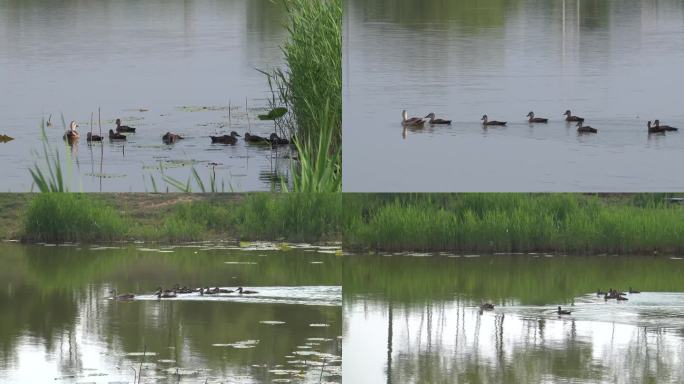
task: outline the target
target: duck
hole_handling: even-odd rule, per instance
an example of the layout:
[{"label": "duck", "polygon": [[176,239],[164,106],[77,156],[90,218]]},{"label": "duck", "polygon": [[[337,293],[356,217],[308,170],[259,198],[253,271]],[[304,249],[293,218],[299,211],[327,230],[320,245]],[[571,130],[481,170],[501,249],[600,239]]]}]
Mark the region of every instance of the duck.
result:
[{"label": "duck", "polygon": [[158,299],[165,298],[173,298],[177,297],[176,293],[174,291],[170,290],[163,290],[162,287],[158,287],[157,291],[155,293]]},{"label": "duck", "polygon": [[136,130],[136,128],[121,125],[121,120],[117,118],[116,121],[116,130],[117,132],[134,133]]},{"label": "duck", "polygon": [[90,132],[88,132],[87,135],[87,141],[89,142],[93,142],[93,141],[97,142],[101,142],[103,140],[102,136],[96,135],[94,135]]},{"label": "duck", "polygon": [[269,138],[270,141],[272,145],[287,145],[291,142],[290,141],[284,138],[280,138],[276,133],[272,133]]},{"label": "duck", "polygon": [[665,125],[661,126],[660,127],[660,123],[659,118],[654,121],[656,129],[657,128],[663,129],[665,131],[678,131],[678,128],[673,127]]},{"label": "duck", "polygon": [[648,121],[647,123],[648,133],[661,133],[665,132],[665,129],[661,128],[663,127],[653,126],[651,125],[651,121]]},{"label": "duck", "polygon": [[529,119],[528,122],[531,123],[548,123],[548,119],[546,118],[539,118],[534,116],[534,112],[530,111],[526,117],[530,118]]},{"label": "duck", "polygon": [[494,305],[491,303],[484,303],[480,305],[480,309],[483,310],[492,310],[494,309]]},{"label": "duck", "polygon": [[216,287],[214,289],[214,293],[233,293],[234,291],[235,290],[230,290],[222,288]]},{"label": "duck", "polygon": [[429,118],[429,124],[434,125],[451,125],[451,120],[437,119],[435,118],[435,114],[432,112],[425,116],[426,119]]},{"label": "duck", "polygon": [[172,144],[178,141],[178,140],[185,139],[182,136],[168,132],[162,136],[162,141],[166,144]]},{"label": "duck", "polygon": [[270,143],[269,139],[257,135],[253,135],[249,133],[245,133],[244,138],[245,142],[254,143]]},{"label": "duck", "polygon": [[111,128],[109,131],[109,139],[112,140],[118,140],[125,141],[127,140],[126,136],[120,133],[116,132],[114,132]]},{"label": "duck", "polygon": [[242,287],[238,287],[237,290],[238,293],[241,294],[256,294],[259,292],[250,290],[244,290]]},{"label": "duck", "polygon": [[422,119],[417,117],[413,117],[409,118],[406,110],[402,110],[402,125],[405,127],[421,127],[424,125],[425,121]]},{"label": "duck", "polygon": [[582,122],[586,119],[577,116],[573,116],[570,110],[566,110],[566,111],[563,115],[567,116],[565,120],[568,122]]},{"label": "duck", "polygon": [[630,294],[638,294],[642,292],[635,290],[634,290],[630,285],[628,292]]},{"label": "duck", "polygon": [[214,136],[210,136],[211,140],[212,143],[216,143],[227,144],[233,145],[237,143],[238,140],[237,137],[241,137],[237,132],[233,131],[229,134],[231,135]]},{"label": "duck", "polygon": [[494,121],[490,121],[489,122],[488,117],[485,113],[482,118],[483,126],[504,126],[508,123],[506,122]]},{"label": "duck", "polygon": [[110,299],[115,300],[131,300],[135,298],[135,295],[130,293],[122,294],[117,295],[117,291],[118,290],[114,289],[109,292],[113,295],[112,296]]},{"label": "duck", "polygon": [[577,131],[580,133],[596,133],[599,131],[598,130],[590,126],[583,126],[583,122],[581,121],[579,121],[577,125]]},{"label": "duck", "polygon": [[559,307],[558,305],[557,310],[558,315],[570,315],[571,313],[571,311],[561,309],[560,305]]},{"label": "duck", "polygon": [[79,139],[79,134],[77,131],[78,125],[75,121],[71,121],[70,126],[68,131],[64,134],[63,139],[68,141],[71,144]]}]

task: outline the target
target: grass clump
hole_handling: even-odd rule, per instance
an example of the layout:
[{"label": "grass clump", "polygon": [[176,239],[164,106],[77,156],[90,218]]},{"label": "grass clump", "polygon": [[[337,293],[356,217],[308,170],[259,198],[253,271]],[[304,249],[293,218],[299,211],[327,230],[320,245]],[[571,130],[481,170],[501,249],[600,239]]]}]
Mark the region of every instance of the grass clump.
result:
[{"label": "grass clump", "polygon": [[24,236],[26,240],[32,241],[49,242],[114,241],[126,238],[128,229],[127,223],[114,208],[101,201],[82,194],[44,193],[35,196],[28,205],[24,222]]},{"label": "grass clump", "polygon": [[410,195],[380,196],[364,202],[365,195],[345,195],[345,247],[364,248],[390,251],[407,250],[471,252],[543,252],[594,253],[625,253],[680,252],[684,250],[684,239],[679,235],[684,229],[684,211],[681,207],[667,203],[666,199],[637,198],[612,200],[597,197],[572,194],[470,194],[436,195]]}]

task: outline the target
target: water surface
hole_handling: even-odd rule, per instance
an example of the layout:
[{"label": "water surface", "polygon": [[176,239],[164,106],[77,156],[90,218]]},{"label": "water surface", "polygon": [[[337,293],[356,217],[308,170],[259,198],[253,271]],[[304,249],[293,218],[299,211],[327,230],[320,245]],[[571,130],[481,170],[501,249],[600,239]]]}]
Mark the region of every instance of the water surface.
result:
[{"label": "water surface", "polygon": [[[214,162],[219,185],[223,182],[225,191],[270,190],[278,176],[286,177],[289,166],[282,150],[277,156],[265,148],[244,145],[242,141],[236,146],[212,145],[208,136],[226,134],[233,130],[239,133],[267,134],[273,131],[272,125],[255,121],[257,114],[266,106],[270,94],[265,76],[255,69],[267,70],[283,64],[279,46],[285,39],[285,10],[270,0],[144,1],[66,1],[0,1],[0,133],[15,137],[14,141],[0,146],[0,160],[3,164],[3,191],[30,191],[32,181],[28,169],[37,160],[31,150],[42,150],[39,127],[42,118],[51,118],[52,126],[47,132],[51,146],[59,149],[72,190],[81,191],[150,191],[154,189],[149,177],[154,176],[161,191],[166,187],[161,178],[161,166],[166,174],[185,181],[193,164],[207,183]],[[129,136],[127,144],[105,142],[88,147],[84,136],[90,129],[91,113],[95,113],[95,133],[99,134],[97,119],[98,107],[102,110],[103,133],[114,127],[114,119],[121,118],[124,124],[136,127],[137,133]],[[72,119],[80,125],[81,141],[72,153],[63,143],[62,113],[67,125]],[[183,135],[187,138],[172,146],[163,145],[161,136],[168,131]]]},{"label": "water surface", "polygon": [[[682,259],[646,256],[632,257],[614,256],[504,255],[488,256],[386,254],[345,257],[344,269],[344,378],[350,382],[422,383],[495,382],[507,383],[560,382],[586,383],[607,382],[642,382],[675,383],[684,381],[684,283],[680,277],[684,267]],[[614,288],[627,291],[630,285],[643,293],[627,295],[628,301],[605,300],[594,292],[598,289]],[[494,311],[480,311],[479,305],[484,302],[495,303]],[[571,315],[559,316],[555,310],[560,305],[572,311]]]},{"label": "water surface", "polygon": [[[684,187],[678,166],[683,160],[684,138],[681,133],[648,136],[645,122],[656,119],[684,129],[684,113],[679,102],[684,80],[679,71],[684,65],[684,4],[678,0],[610,1],[586,0],[488,0],[484,1],[352,0],[345,2],[344,47],[344,189],[351,192],[453,191],[677,191]],[[452,126],[403,131],[400,122],[403,108],[412,116],[422,117],[431,112],[454,121]],[[575,127],[564,122],[561,114],[567,109],[587,119],[585,123],[598,129],[598,134],[578,136]],[[509,121],[506,128],[483,129],[479,121],[484,113],[492,120]],[[549,124],[529,125],[525,116],[532,110],[539,117],[550,118]]]},{"label": "water surface", "polygon": [[[119,247],[71,246],[27,246],[0,243],[1,280],[0,293],[0,382],[23,383],[48,382],[81,383],[133,383],[136,373],[142,369],[142,383],[210,382],[253,383],[289,382],[341,382],[341,259],[316,248],[305,248],[291,251],[226,249],[208,244],[169,247],[129,245]],[[239,286],[258,291],[255,295],[222,294],[202,297],[195,293],[159,300],[151,294],[159,286],[170,287],[176,283],[192,287],[207,286],[234,289]],[[133,301],[109,300],[111,289],[138,295]]]}]

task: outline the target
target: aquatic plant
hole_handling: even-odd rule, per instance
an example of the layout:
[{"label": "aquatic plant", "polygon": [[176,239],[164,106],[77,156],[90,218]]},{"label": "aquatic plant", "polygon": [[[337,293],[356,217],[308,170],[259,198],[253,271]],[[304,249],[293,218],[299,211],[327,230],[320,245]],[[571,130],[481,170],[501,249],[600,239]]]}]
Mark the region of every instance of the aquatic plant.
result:
[{"label": "aquatic plant", "polygon": [[40,192],[68,192],[68,187],[65,182],[63,175],[59,153],[55,148],[54,158],[51,159],[50,154],[52,150],[50,147],[45,129],[45,123],[44,118],[40,125],[41,131],[41,138],[43,149],[43,154],[44,164],[46,171],[44,172],[42,168],[36,163],[29,171],[32,177],[34,184]]}]

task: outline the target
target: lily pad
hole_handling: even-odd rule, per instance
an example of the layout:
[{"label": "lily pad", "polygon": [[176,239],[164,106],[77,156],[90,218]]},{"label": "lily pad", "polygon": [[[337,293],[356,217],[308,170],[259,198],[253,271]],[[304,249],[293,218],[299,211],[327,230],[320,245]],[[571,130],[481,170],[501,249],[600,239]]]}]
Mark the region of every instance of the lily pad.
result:
[{"label": "lily pad", "polygon": [[287,114],[288,110],[287,108],[279,107],[273,109],[266,114],[261,114],[257,116],[261,120],[275,120],[280,118]]}]

